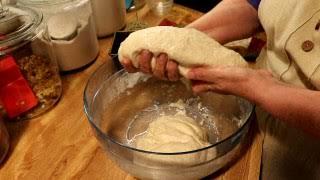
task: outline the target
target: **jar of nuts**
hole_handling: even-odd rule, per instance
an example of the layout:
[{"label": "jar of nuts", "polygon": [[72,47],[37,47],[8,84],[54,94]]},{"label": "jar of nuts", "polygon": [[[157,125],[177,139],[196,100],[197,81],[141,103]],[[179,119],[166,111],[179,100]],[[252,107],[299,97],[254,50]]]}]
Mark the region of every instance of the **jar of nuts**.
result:
[{"label": "jar of nuts", "polygon": [[26,7],[18,6],[5,6],[0,8],[0,115],[6,119],[16,120],[27,119],[37,116],[47,111],[57,103],[62,93],[62,86],[58,67],[49,41],[44,41],[43,38],[38,38],[40,33],[46,34],[46,30],[41,29],[42,15],[41,13]]},{"label": "jar of nuts", "polygon": [[3,121],[0,116],[0,166],[3,161],[4,161],[9,149],[10,145],[10,141],[9,141],[10,139],[9,134],[5,125]]}]

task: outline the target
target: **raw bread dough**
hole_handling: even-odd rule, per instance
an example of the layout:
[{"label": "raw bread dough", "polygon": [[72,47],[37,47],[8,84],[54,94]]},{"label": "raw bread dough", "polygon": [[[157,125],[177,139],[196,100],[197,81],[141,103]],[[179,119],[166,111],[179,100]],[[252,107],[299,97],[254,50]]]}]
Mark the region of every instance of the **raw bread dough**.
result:
[{"label": "raw bread dough", "polygon": [[[131,33],[127,39],[121,43],[118,53],[120,62],[123,61],[124,57],[131,59],[134,66],[138,67],[137,55],[142,49],[146,49],[152,52],[156,57],[160,53],[167,53],[169,58],[173,59],[179,63],[179,71],[181,75],[186,76],[189,67],[200,65],[222,65],[244,67],[248,67],[249,65],[242,57],[240,54],[221,45],[216,41],[205,34],[197,30],[189,28],[181,28],[165,26],[157,26],[144,29]],[[152,60],[152,65],[154,68],[155,61],[154,57]]]},{"label": "raw bread dough", "polygon": [[[174,115],[164,115],[151,122],[145,133],[137,137],[135,141],[135,147],[142,150],[164,153],[173,153],[191,151],[207,147],[211,145],[208,141],[207,131],[199,125],[196,121],[189,117],[184,113],[178,113]],[[136,152],[134,158],[134,162],[143,166],[152,167],[161,167],[165,166],[178,167],[187,167],[206,162],[213,159],[216,154],[216,148],[211,148],[209,149],[190,153],[174,155],[161,155]]]},{"label": "raw bread dough", "polygon": [[194,150],[209,146],[209,144],[206,130],[201,127],[191,118],[185,115],[181,114],[174,115],[161,116],[157,119],[150,123],[148,128],[145,134],[144,134],[136,140],[136,148],[156,152],[172,153],[177,152],[191,151]]}]

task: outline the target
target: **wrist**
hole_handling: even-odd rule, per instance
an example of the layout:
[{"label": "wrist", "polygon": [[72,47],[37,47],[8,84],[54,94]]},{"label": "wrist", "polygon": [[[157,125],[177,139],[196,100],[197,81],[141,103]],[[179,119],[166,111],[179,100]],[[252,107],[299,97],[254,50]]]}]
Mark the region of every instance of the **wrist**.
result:
[{"label": "wrist", "polygon": [[272,76],[271,74],[266,71],[262,70],[257,70],[257,73],[254,73],[249,75],[247,80],[244,84],[244,91],[242,96],[250,101],[255,104],[259,106],[265,103],[270,95],[269,94],[273,92],[273,90],[280,86],[283,83],[273,77]]}]

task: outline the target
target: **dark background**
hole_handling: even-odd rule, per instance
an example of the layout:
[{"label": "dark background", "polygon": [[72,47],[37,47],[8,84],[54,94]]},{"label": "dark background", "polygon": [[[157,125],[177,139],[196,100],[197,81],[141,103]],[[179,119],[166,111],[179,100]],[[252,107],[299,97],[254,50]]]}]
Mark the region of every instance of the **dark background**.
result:
[{"label": "dark background", "polygon": [[208,12],[210,10],[222,0],[174,0],[175,3],[180,4],[187,7],[203,12]]}]

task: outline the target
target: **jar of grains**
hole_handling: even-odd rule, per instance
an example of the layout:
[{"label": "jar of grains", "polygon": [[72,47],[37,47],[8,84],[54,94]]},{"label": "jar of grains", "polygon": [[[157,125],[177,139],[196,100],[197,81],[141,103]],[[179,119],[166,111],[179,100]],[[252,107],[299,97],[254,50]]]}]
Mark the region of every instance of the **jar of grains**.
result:
[{"label": "jar of grains", "polygon": [[2,118],[0,116],[0,165],[2,164],[5,159],[6,156],[8,152],[10,145],[10,141],[9,141],[10,139],[9,134],[5,125]]},{"label": "jar of grains", "polygon": [[39,115],[47,111],[57,103],[62,93],[62,86],[58,67],[51,46],[41,46],[43,40],[38,38],[41,30],[40,25],[43,19],[42,14],[32,9],[21,6],[8,6],[0,6],[0,115],[5,119],[18,120],[31,118]]},{"label": "jar of grains", "polygon": [[99,46],[96,34],[95,24],[93,18],[91,4],[91,0],[35,0],[18,0],[18,4],[32,8],[43,13],[44,19],[42,26],[47,30],[49,38],[59,66],[60,71],[67,71],[78,70],[91,64],[95,60],[99,53]]}]

